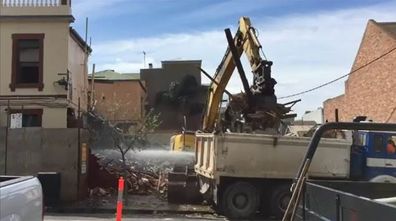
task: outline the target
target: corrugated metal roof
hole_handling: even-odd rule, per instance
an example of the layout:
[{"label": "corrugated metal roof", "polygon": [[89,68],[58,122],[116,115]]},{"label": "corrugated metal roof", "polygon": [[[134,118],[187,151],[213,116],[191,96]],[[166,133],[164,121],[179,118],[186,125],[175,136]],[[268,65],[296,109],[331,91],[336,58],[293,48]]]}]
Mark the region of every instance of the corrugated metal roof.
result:
[{"label": "corrugated metal roof", "polygon": [[[140,80],[140,74],[138,73],[122,73],[116,72],[113,70],[103,70],[105,71],[95,72],[95,80],[96,80],[118,81],[135,80]],[[89,79],[91,79],[93,75],[89,75]]]}]

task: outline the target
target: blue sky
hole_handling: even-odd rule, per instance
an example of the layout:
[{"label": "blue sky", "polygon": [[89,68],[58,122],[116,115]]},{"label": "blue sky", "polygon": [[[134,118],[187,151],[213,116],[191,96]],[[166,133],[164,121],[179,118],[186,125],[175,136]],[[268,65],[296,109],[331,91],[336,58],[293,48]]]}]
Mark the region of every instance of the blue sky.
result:
[{"label": "blue sky", "polygon": [[[81,0],[82,3],[76,3],[75,14],[77,18],[76,26],[80,31],[84,31],[84,17],[91,17],[91,33],[96,41],[109,40],[124,37],[145,37],[158,35],[168,33],[180,33],[200,31],[205,31],[213,29],[223,29],[228,26],[234,25],[237,18],[243,15],[247,15],[254,21],[271,21],[283,16],[286,16],[311,13],[319,11],[324,11],[369,6],[373,4],[378,4],[379,1],[369,0],[325,0],[308,0],[304,1],[276,0],[236,0],[232,1],[218,0],[151,0],[99,0],[98,2],[104,1],[108,3],[97,3],[94,1]],[[91,9],[92,4],[99,4]],[[88,2],[90,6],[84,4],[84,2]],[[85,8],[78,5],[84,5]]]},{"label": "blue sky", "polygon": [[[223,30],[230,27],[234,33],[240,16],[250,16],[253,25],[259,30],[259,38],[269,59],[274,61],[273,72],[278,84],[275,91],[279,97],[310,88],[339,76],[349,71],[357,51],[368,19],[374,19],[379,22],[386,21],[396,21],[396,1],[348,0],[313,0],[303,1],[269,0],[235,0],[231,1],[197,0],[79,0],[73,2],[73,11],[76,21],[73,25],[83,36],[84,32],[85,17],[89,17],[89,34],[92,38],[94,52],[89,62],[97,64],[97,70],[106,69],[114,69],[120,72],[137,72],[144,67],[142,50],[147,52],[147,61],[158,67],[161,60],[190,59],[203,59],[203,68],[213,73],[221,59],[227,45]],[[302,102],[295,106],[295,111],[299,113],[319,107],[325,99],[336,96],[343,93],[343,80],[328,87],[296,98],[302,98]],[[239,80],[235,74],[229,84],[228,89],[233,92],[239,92],[242,88]],[[251,71],[243,57],[245,72]]]}]

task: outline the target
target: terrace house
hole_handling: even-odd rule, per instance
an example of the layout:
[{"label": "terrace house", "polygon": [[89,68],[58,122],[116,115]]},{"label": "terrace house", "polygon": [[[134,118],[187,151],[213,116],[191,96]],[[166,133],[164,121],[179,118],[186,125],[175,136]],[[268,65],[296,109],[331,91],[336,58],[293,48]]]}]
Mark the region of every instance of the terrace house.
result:
[{"label": "terrace house", "polygon": [[87,62],[91,49],[74,29],[70,25],[74,20],[71,10],[71,0],[0,0],[0,127],[8,126],[12,128],[27,127],[58,128],[75,127],[78,114],[86,111],[88,107],[88,89]]}]

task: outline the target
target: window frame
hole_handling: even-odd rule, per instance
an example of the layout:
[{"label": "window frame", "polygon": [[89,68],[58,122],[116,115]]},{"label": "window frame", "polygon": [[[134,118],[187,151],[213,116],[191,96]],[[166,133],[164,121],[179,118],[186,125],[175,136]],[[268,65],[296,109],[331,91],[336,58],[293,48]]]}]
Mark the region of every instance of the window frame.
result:
[{"label": "window frame", "polygon": [[[22,115],[27,114],[31,115],[35,115],[39,116],[39,123],[41,128],[42,126],[42,121],[43,113],[43,109],[10,109],[9,114],[12,114],[21,113]],[[27,127],[22,127],[25,128]],[[22,123],[23,125],[23,122]]]},{"label": "window frame", "polygon": [[[38,88],[39,91],[42,91],[44,87],[43,80],[44,47],[44,40],[45,34],[41,33],[36,33],[38,34],[12,34],[13,43],[12,54],[12,74],[10,86],[10,90],[14,92],[16,88]],[[18,42],[21,40],[38,40],[39,42],[39,76],[38,83],[17,83],[18,70],[19,70],[18,66],[19,62],[19,51]]]},{"label": "window frame", "polygon": [[[386,140],[384,136],[380,134],[374,134],[373,139],[373,148],[375,153],[384,153],[386,149],[386,142],[385,142]],[[379,139],[381,142],[380,146],[378,146],[379,144]]]}]

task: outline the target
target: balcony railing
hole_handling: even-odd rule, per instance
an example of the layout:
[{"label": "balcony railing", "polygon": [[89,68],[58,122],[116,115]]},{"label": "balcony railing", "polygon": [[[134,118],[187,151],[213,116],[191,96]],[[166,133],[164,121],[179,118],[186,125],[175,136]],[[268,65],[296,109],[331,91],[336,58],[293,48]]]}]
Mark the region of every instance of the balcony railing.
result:
[{"label": "balcony railing", "polygon": [[33,15],[71,15],[71,0],[0,0],[0,15],[8,16]]},{"label": "balcony railing", "polygon": [[1,5],[4,7],[57,7],[63,5],[68,5],[69,1],[67,0],[0,0]]}]

